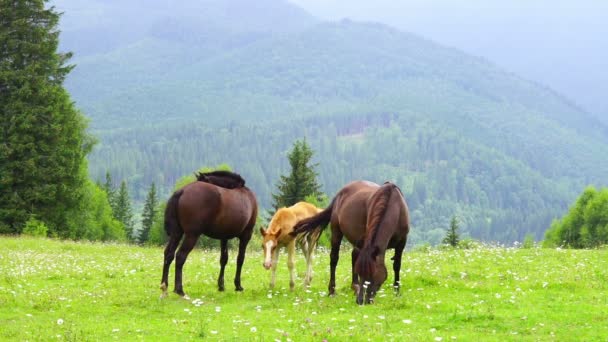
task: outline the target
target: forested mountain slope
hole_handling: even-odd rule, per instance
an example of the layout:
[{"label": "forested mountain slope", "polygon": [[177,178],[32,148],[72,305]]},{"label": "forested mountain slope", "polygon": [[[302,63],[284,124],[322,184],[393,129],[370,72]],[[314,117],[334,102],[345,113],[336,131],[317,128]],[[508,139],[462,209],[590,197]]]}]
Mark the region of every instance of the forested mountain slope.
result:
[{"label": "forested mountain slope", "polygon": [[[227,162],[246,178],[266,208],[279,174],[287,172],[285,154],[294,139],[305,137],[317,152],[320,178],[330,196],[345,183],[358,177],[378,181],[393,180],[402,186],[413,212],[414,240],[437,242],[454,213],[462,218],[465,232],[477,238],[507,241],[520,239],[528,232],[540,237],[553,217],[558,217],[586,183],[603,184],[608,167],[608,129],[551,90],[502,71],[486,61],[382,25],[351,22],[322,23],[284,2],[272,0],[263,1],[266,10],[246,10],[246,0],[204,1],[198,10],[172,10],[152,18],[149,25],[103,51],[89,51],[76,58],[77,66],[67,85],[77,103],[92,119],[93,130],[102,140],[91,157],[92,175],[100,179],[107,169],[118,179],[127,179],[138,195],[154,180],[167,192],[176,178],[201,166]],[[79,45],[70,46],[69,39],[64,45],[78,55]],[[72,43],[81,31],[72,29]],[[63,0],[67,12],[71,2]]]}]

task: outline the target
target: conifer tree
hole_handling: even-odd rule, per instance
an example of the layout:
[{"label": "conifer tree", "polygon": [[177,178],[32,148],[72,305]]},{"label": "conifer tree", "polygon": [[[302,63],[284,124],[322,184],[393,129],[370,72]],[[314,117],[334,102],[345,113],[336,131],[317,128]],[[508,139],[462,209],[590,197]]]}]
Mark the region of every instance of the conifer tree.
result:
[{"label": "conifer tree", "polygon": [[105,183],[102,185],[102,189],[106,192],[109,204],[112,209],[112,210],[116,210],[116,189],[114,188],[113,181],[111,175],[109,171],[106,171]]},{"label": "conifer tree", "polygon": [[148,241],[150,231],[153,224],[156,216],[156,212],[158,208],[158,199],[157,197],[155,183],[152,183],[145,202],[143,211],[142,216],[142,221],[141,230],[138,239],[139,243],[144,243]]},{"label": "conifer tree", "polygon": [[53,7],[45,9],[45,0],[23,0],[7,1],[0,1],[0,233],[19,233],[29,217],[33,215],[48,226],[50,235],[70,237],[79,223],[71,219],[78,210],[86,191],[87,171],[86,157],[94,142],[86,132],[87,123],[83,116],[75,107],[63,85],[64,79],[73,66],[65,64],[72,54],[58,52],[58,24],[60,16]]},{"label": "conifer tree", "polygon": [[121,183],[116,199],[116,209],[114,213],[115,218],[124,225],[124,229],[127,236],[128,241],[135,241],[134,231],[133,212],[129,195],[126,182],[123,180]]},{"label": "conifer tree", "polygon": [[310,164],[313,155],[313,151],[308,145],[305,140],[298,140],[294,142],[293,148],[288,155],[289,163],[291,167],[289,175],[281,175],[277,187],[278,193],[272,194],[274,211],[279,208],[290,206],[300,201],[304,201],[306,197],[312,195],[317,197],[321,196],[320,186],[317,181],[317,174],[314,169],[318,164]]},{"label": "conifer tree", "polygon": [[458,230],[459,228],[457,220],[455,216],[453,216],[451,220],[450,226],[442,242],[449,245],[453,247],[457,247],[459,243],[460,240]]}]

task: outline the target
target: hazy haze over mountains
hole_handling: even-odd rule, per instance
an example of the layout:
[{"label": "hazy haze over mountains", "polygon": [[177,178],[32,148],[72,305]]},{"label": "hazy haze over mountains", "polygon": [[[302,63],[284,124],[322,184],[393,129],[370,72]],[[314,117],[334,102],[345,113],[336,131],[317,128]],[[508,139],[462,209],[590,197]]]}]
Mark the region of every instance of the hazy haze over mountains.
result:
[{"label": "hazy haze over mountains", "polygon": [[550,88],[499,68],[495,63],[382,24],[342,20],[326,23],[285,0],[128,1],[60,0],[55,3],[65,13],[62,24],[62,50],[74,51],[76,67],[65,83],[77,104],[91,120],[91,129],[101,140],[90,157],[90,171],[94,179],[101,179],[108,170],[116,180],[126,180],[139,201],[153,180],[166,197],[176,180],[200,167],[228,163],[244,176],[266,209],[279,176],[287,171],[286,153],[295,139],[306,138],[313,148],[323,189],[330,196],[352,179],[393,180],[405,191],[415,227],[411,241],[438,243],[453,214],[460,216],[464,235],[487,240],[512,241],[531,233],[540,238],[552,219],[561,214],[586,184],[604,185],[608,160],[597,157],[608,155],[608,127]]},{"label": "hazy haze over mountains", "polygon": [[608,1],[598,0],[540,0],[536,1],[520,0],[480,0],[464,1],[442,0],[289,0],[321,18],[336,20],[346,17],[356,20],[375,21],[384,23],[400,29],[421,35],[444,45],[457,48],[471,54],[484,57],[504,68],[512,71],[530,80],[545,84],[565,95],[588,111],[608,122],[608,10]]}]

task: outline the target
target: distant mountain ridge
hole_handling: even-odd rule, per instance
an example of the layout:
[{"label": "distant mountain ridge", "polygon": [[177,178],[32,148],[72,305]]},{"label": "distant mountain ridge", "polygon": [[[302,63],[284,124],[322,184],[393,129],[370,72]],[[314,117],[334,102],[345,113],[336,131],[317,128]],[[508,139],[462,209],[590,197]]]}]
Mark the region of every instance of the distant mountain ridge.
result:
[{"label": "distant mountain ridge", "polygon": [[[597,157],[608,155],[608,128],[553,91],[503,71],[484,60],[383,25],[345,21],[330,23],[322,22],[286,2],[277,0],[184,1],[183,7],[169,7],[165,1],[150,1],[151,12],[121,36],[115,36],[123,20],[146,8],[141,1],[130,3],[86,1],[110,18],[87,26],[86,18],[69,18],[69,8],[77,2],[62,0],[67,19],[65,48],[75,52],[77,66],[66,84],[76,102],[92,120],[92,130],[102,140],[91,158],[91,173],[99,179],[108,168],[118,179],[127,178],[137,194],[153,180],[168,189],[176,178],[200,166],[227,161],[259,192],[262,205],[269,206],[269,195],[279,174],[285,172],[284,154],[292,140],[306,135],[319,154],[325,191],[332,194],[340,185],[359,176],[383,181],[390,177],[406,189],[406,196],[416,197],[414,210],[422,231],[436,232],[418,239],[435,242],[438,228],[449,221],[450,211],[467,215],[464,230],[487,239],[508,240],[521,237],[527,230],[539,236],[584,184],[606,182],[608,160]],[[91,40],[90,31],[101,41],[110,42],[101,52],[91,49],[79,55],[79,43]],[[357,124],[357,136],[338,136],[337,131],[350,131]]]}]

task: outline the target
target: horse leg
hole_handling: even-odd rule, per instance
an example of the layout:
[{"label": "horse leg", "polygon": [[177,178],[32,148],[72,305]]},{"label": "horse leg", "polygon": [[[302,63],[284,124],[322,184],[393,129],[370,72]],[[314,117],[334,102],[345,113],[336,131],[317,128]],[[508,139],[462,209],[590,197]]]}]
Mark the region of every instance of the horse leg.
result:
[{"label": "horse leg", "polygon": [[184,233],[181,230],[172,234],[171,235],[164,252],[164,259],[163,270],[160,287],[162,291],[161,298],[165,298],[167,296],[168,282],[168,277],[170,266],[175,257],[176,250],[179,243]]},{"label": "horse leg", "polygon": [[242,266],[244,262],[246,249],[248,243],[251,237],[251,233],[253,230],[253,226],[248,230],[250,234],[239,237],[239,250],[237,258],[237,264],[236,273],[234,281],[235,289],[237,291],[243,291],[243,287],[241,285],[241,274]]},{"label": "horse leg", "polygon": [[280,248],[276,247],[274,251],[272,252],[271,261],[272,265],[271,266],[271,275],[270,288],[274,288],[275,284],[275,278],[278,261],[279,252]]},{"label": "horse leg", "polygon": [[330,280],[328,288],[329,296],[335,296],[335,274],[336,268],[339,258],[339,251],[341,242],[343,235],[341,231],[337,228],[332,230],[331,244],[330,261]]},{"label": "horse leg", "polygon": [[305,241],[303,250],[304,250],[307,266],[306,274],[305,279],[305,285],[306,287],[310,286],[312,279],[312,267],[314,256],[314,244],[313,242]]},{"label": "horse leg", "polygon": [[227,264],[228,260],[228,251],[227,244],[228,240],[226,239],[222,239],[221,242],[220,266],[220,273],[218,279],[218,290],[220,291],[224,291],[224,275],[225,265]]},{"label": "horse leg", "polygon": [[186,235],[186,236],[179,249],[176,255],[176,266],[175,283],[175,287],[174,292],[183,297],[187,298],[183,290],[182,279],[182,269],[188,255],[194,247],[198,239],[198,235]]},{"label": "horse leg", "polygon": [[290,290],[294,291],[293,290],[295,286],[294,276],[295,258],[295,239],[289,243],[287,247],[288,251],[288,267],[290,274]]},{"label": "horse leg", "polygon": [[351,270],[352,274],[352,280],[351,287],[356,295],[358,295],[360,291],[360,287],[358,274],[356,273],[355,268],[356,263],[359,252],[359,248],[356,247],[358,246],[353,246],[353,249],[351,253],[351,258],[352,266]]},{"label": "horse leg", "polygon": [[395,248],[395,254],[393,258],[393,268],[395,276],[394,275],[394,280],[393,287],[395,291],[396,294],[399,294],[400,286],[400,271],[403,251],[405,247],[406,243],[406,240],[404,238],[403,242],[398,243],[396,247]]}]

